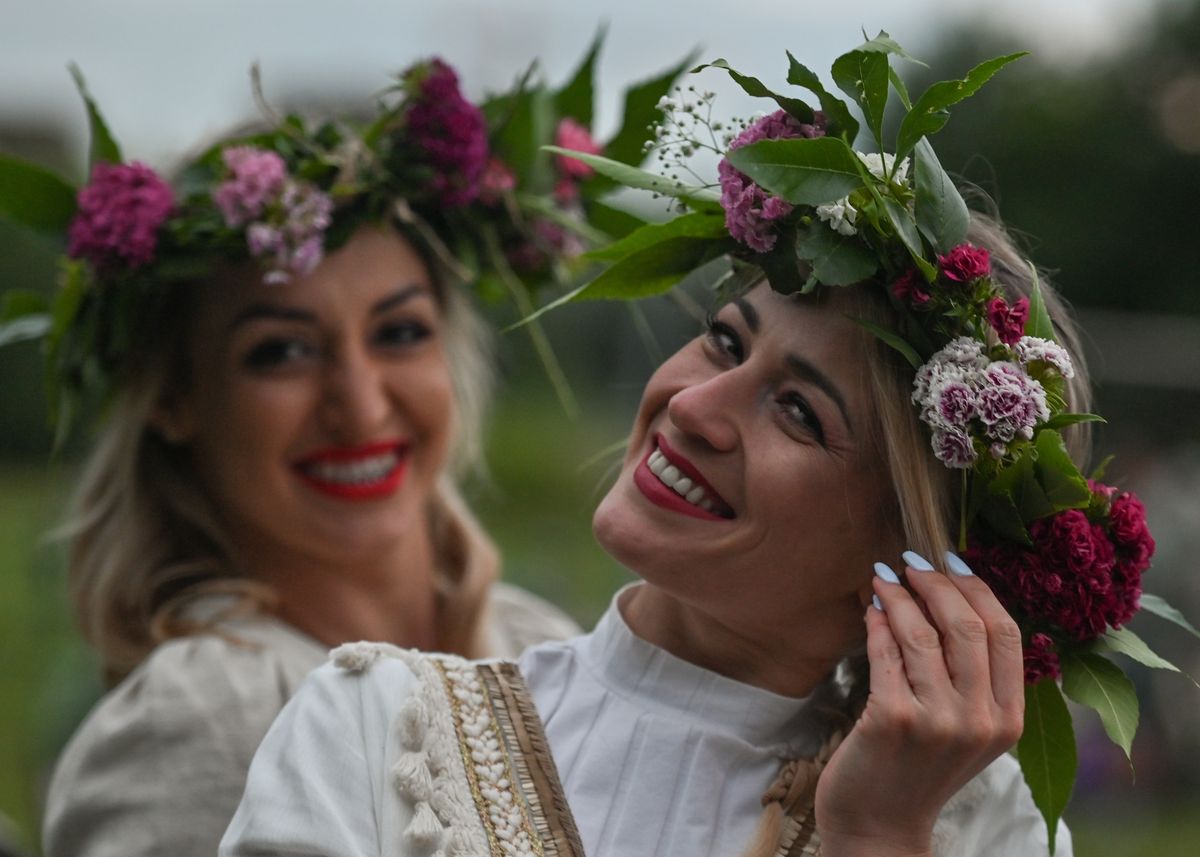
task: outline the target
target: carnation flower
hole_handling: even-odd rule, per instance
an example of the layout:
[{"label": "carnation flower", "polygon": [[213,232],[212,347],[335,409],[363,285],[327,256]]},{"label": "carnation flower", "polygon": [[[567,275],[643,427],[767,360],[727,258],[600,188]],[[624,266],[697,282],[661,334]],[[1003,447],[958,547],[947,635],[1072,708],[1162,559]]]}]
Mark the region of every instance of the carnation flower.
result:
[{"label": "carnation flower", "polygon": [[78,209],[69,229],[68,256],[86,259],[102,271],[123,265],[133,269],[152,262],[157,248],[159,227],[168,219],[174,207],[174,197],[170,187],[150,168],[138,162],[127,164],[96,163],[87,185],[78,192]]},{"label": "carnation flower", "polygon": [[987,308],[988,319],[1001,342],[1007,345],[1012,345],[1022,338],[1029,311],[1029,300],[1023,297],[1010,307],[1003,298],[998,296],[989,301]]},{"label": "carnation flower", "polygon": [[1059,658],[1055,650],[1052,638],[1044,633],[1038,632],[1031,635],[1029,643],[1024,647],[1024,675],[1026,684],[1035,684],[1045,678],[1056,679],[1061,675],[1061,668]]},{"label": "carnation flower", "polygon": [[455,72],[440,59],[434,59],[408,73],[409,78],[416,81],[416,94],[407,114],[408,134],[434,171],[433,189],[445,206],[459,207],[473,201],[478,194],[489,154],[485,119],[481,111],[462,96]]},{"label": "carnation flower", "polygon": [[[773,224],[777,220],[790,214],[793,207],[783,200],[769,194],[734,167],[725,157],[717,165],[722,190],[721,203],[725,211],[726,226],[732,237],[758,252],[768,252],[773,248],[778,237]],[[756,121],[734,138],[729,147],[729,152],[765,139],[816,138],[824,135],[824,115],[817,112],[813,124],[802,123],[783,110],[779,110]]]},{"label": "carnation flower", "polygon": [[955,282],[968,283],[974,280],[988,275],[990,268],[990,256],[986,249],[976,247],[968,242],[955,247],[947,254],[938,256],[938,262],[942,275]]},{"label": "carnation flower", "polygon": [[[561,119],[556,129],[555,142],[558,147],[595,155],[600,154],[601,148],[592,137],[588,129],[574,119],[568,117]],[[566,176],[579,180],[589,178],[594,171],[591,166],[577,158],[562,155],[558,155],[556,160],[560,171]]]},{"label": "carnation flower", "polygon": [[898,300],[905,301],[915,307],[921,307],[929,301],[930,295],[925,289],[926,284],[918,269],[910,268],[892,283],[892,293]]},{"label": "carnation flower", "polygon": [[1006,361],[998,361],[989,365],[982,374],[979,396],[979,414],[989,437],[1007,443],[1019,436],[1025,439],[1032,439],[1035,426],[1050,418],[1045,390],[1039,382],[1031,378],[1016,364]]},{"label": "carnation flower", "polygon": [[282,157],[275,152],[248,146],[235,146],[222,151],[222,160],[230,174],[229,178],[213,189],[212,196],[228,227],[237,228],[252,220],[257,220],[263,215],[265,208],[279,196],[288,178],[286,165]]},{"label": "carnation flower", "polygon": [[934,430],[931,443],[935,456],[950,468],[959,469],[966,469],[973,465],[977,457],[971,437],[965,432],[960,429],[952,427]]},{"label": "carnation flower", "polygon": [[945,426],[965,429],[970,421],[979,414],[979,401],[972,387],[960,380],[950,378],[939,383],[931,390],[930,397],[936,418]]},{"label": "carnation flower", "polygon": [[1074,377],[1073,365],[1069,354],[1065,348],[1050,340],[1029,336],[1022,336],[1013,347],[1013,351],[1016,357],[1022,364],[1029,365],[1036,363],[1041,363],[1057,372],[1063,379],[1070,379]]},{"label": "carnation flower", "polygon": [[497,157],[491,157],[488,162],[481,179],[479,197],[481,202],[490,205],[495,205],[508,193],[516,188],[516,178],[513,172]]}]

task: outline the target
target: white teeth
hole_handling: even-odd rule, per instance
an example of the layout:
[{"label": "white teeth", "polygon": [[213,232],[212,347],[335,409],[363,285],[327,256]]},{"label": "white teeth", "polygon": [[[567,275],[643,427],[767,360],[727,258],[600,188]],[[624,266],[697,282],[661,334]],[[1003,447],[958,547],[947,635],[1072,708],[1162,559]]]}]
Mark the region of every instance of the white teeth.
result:
[{"label": "white teeth", "polygon": [[683,475],[680,470],[669,462],[659,449],[655,449],[650,455],[647,461],[647,465],[651,472],[665,485],[670,488],[689,503],[710,512],[714,507],[714,503],[707,495],[705,489],[690,478]]},{"label": "white teeth", "polygon": [[369,458],[351,462],[339,462],[323,461],[307,465],[305,469],[314,477],[324,482],[353,485],[379,481],[394,469],[398,461],[398,457],[394,451]]}]

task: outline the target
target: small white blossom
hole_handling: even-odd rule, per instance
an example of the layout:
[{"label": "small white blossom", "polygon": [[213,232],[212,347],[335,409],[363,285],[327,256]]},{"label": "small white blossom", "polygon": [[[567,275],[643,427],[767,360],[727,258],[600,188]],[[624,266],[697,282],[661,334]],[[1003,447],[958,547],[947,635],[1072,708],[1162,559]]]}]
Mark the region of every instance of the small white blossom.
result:
[{"label": "small white blossom", "polygon": [[1020,362],[1026,365],[1036,362],[1042,362],[1058,372],[1064,379],[1070,379],[1074,377],[1074,369],[1069,353],[1060,345],[1052,341],[1036,337],[1024,336],[1013,347],[1014,354]]},{"label": "small white blossom", "polygon": [[[895,163],[895,156],[891,154],[867,153],[857,152],[858,157],[873,175],[881,180],[885,178],[885,170],[891,172]],[[907,158],[901,162],[892,175],[892,181],[902,184],[906,181],[910,162]]]},{"label": "small white blossom", "polygon": [[848,196],[833,203],[818,205],[815,210],[820,220],[830,225],[835,231],[844,236],[854,236],[857,232],[855,225],[858,212],[850,202]]}]

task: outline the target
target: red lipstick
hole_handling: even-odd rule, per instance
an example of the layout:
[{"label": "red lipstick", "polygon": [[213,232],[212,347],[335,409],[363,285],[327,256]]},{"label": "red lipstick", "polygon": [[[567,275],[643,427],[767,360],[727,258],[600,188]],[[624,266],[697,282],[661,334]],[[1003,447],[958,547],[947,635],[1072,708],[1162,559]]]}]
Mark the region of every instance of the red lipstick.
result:
[{"label": "red lipstick", "polygon": [[382,499],[395,493],[403,483],[406,474],[409,455],[408,445],[398,441],[384,441],[349,447],[328,447],[309,454],[294,463],[294,469],[306,485],[327,496],[349,501],[361,501]]},{"label": "red lipstick", "polygon": [[[719,495],[693,465],[670,447],[660,435],[655,435],[653,444],[634,471],[634,483],[647,499],[656,505],[693,517],[713,521],[728,520],[733,517],[733,512]],[[708,510],[689,502],[661,481],[650,468],[649,461],[656,448],[669,462],[692,481],[694,485],[703,488],[705,494],[714,504],[713,510]]]}]

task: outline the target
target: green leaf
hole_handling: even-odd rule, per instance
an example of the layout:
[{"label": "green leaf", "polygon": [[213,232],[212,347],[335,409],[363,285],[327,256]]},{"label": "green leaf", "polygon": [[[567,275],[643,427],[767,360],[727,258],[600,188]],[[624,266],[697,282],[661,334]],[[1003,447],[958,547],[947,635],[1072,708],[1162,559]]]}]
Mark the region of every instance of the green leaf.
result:
[{"label": "green leaf", "polygon": [[965,241],[969,224],[969,211],[960,193],[940,163],[932,147],[927,140],[921,139],[914,148],[915,205],[917,227],[938,253],[947,253],[954,247]]},{"label": "green leaf", "polygon": [[1169,621],[1190,632],[1196,637],[1200,637],[1200,631],[1187,620],[1180,611],[1170,605],[1162,597],[1152,594],[1143,592],[1140,598],[1140,608]]},{"label": "green leaf", "polygon": [[1030,261],[1029,266],[1033,285],[1030,298],[1030,309],[1024,331],[1025,335],[1054,341],[1053,325],[1046,308],[1040,287],[1040,281],[1036,267]]},{"label": "green leaf", "polygon": [[621,240],[586,254],[585,258],[596,261],[617,261],[645,248],[669,239],[678,237],[715,239],[727,237],[723,217],[714,213],[702,212],[692,212],[663,223],[645,224]]},{"label": "green leaf", "polygon": [[882,127],[889,89],[889,65],[886,51],[856,49],[837,58],[832,67],[832,76],[837,86],[859,106],[879,150],[883,152]]},{"label": "green leaf", "polygon": [[1051,679],[1045,679],[1037,684],[1025,687],[1025,712],[1024,729],[1017,748],[1021,769],[1034,801],[1047,824],[1050,853],[1054,853],[1058,822],[1070,798],[1075,779],[1078,761],[1073,728],[1069,711],[1056,683]]},{"label": "green leaf", "polygon": [[1103,480],[1107,468],[1116,456],[1110,454],[1103,459],[1092,471],[1088,478],[1093,481],[1099,481]]},{"label": "green leaf", "polygon": [[903,106],[907,110],[911,110],[912,106],[908,91],[903,81],[900,77],[896,70],[889,65],[889,79]]},{"label": "green leaf", "polygon": [[845,142],[837,138],[824,137],[809,139],[765,140],[728,152],[729,162],[770,193],[794,204],[816,205],[837,201],[862,185],[862,180],[856,163],[857,157]]},{"label": "green leaf", "polygon": [[1111,629],[1097,640],[1098,646],[1107,651],[1123,654],[1148,667],[1179,672],[1179,668],[1155,653],[1141,638],[1128,628]]},{"label": "green leaf", "polygon": [[764,97],[771,98],[784,110],[803,123],[810,124],[814,121],[814,114],[812,109],[805,101],[780,95],[772,91],[756,78],[744,75],[730,67],[726,60],[718,59],[691,69],[691,73],[697,73],[707,68],[718,68],[726,71],[735,82],[748,94],[754,97]]},{"label": "green leaf", "polygon": [[52,322],[49,314],[31,314],[6,321],[0,322],[0,347],[45,336],[50,329]]},{"label": "green leaf", "polygon": [[99,162],[117,164],[122,163],[122,155],[103,118],[89,92],[84,78],[80,69],[73,63],[68,67],[75,82],[77,89],[85,104],[88,116],[90,132],[90,141],[88,167],[89,176],[93,167]]},{"label": "green leaf", "polygon": [[895,153],[897,160],[907,156],[921,138],[934,134],[944,126],[949,116],[947,108],[973,95],[997,72],[1006,65],[1024,56],[1028,52],[1020,52],[985,61],[974,68],[962,80],[947,80],[932,84],[919,98],[901,122]]},{"label": "green leaf", "polygon": [[543,151],[569,156],[577,159],[591,166],[598,172],[613,179],[623,185],[630,187],[654,192],[686,201],[691,204],[707,205],[711,209],[719,210],[719,196],[709,188],[695,186],[681,185],[667,178],[606,157],[570,150],[554,146],[542,146]]},{"label": "green leaf", "polygon": [[1011,496],[1019,512],[1023,522],[1030,522],[1039,518],[1052,514],[1055,510],[1036,478],[1034,463],[1034,452],[1032,447],[1026,447],[1020,456],[993,479],[989,486],[989,491],[993,493],[1005,493]]},{"label": "green leaf", "polygon": [[1012,496],[1006,493],[992,493],[989,485],[989,492],[983,503],[980,513],[994,531],[1003,536],[1028,546],[1032,541],[1025,527],[1023,518]]},{"label": "green leaf", "polygon": [[901,203],[889,195],[883,195],[881,199],[883,209],[897,234],[901,239],[914,261],[924,260],[924,253],[918,226],[911,212]]},{"label": "green leaf", "polygon": [[1063,413],[1055,416],[1042,425],[1042,429],[1057,430],[1065,427],[1071,425],[1088,422],[1106,422],[1103,418],[1095,414],[1081,413]]},{"label": "green leaf", "polygon": [[919,370],[923,362],[914,348],[899,335],[867,320],[858,318],[850,318],[855,322],[886,344],[901,354],[912,367]]},{"label": "green leaf", "polygon": [[853,144],[858,134],[859,124],[845,103],[827,90],[815,73],[799,62],[788,51],[790,66],[787,78],[788,83],[806,88],[817,96],[829,123],[829,134],[834,136],[842,134],[847,143]]},{"label": "green leaf", "polygon": [[645,224],[644,220],[636,215],[619,208],[593,200],[589,200],[585,204],[587,222],[611,239],[623,238],[641,226]]},{"label": "green leaf", "polygon": [[886,31],[881,30],[877,36],[856,47],[857,51],[871,51],[895,55],[924,67],[929,67],[925,63],[908,54]]},{"label": "green leaf", "polygon": [[796,252],[798,258],[811,262],[812,277],[821,284],[829,286],[843,286],[856,284],[874,275],[879,266],[878,257],[855,236],[843,236],[822,223],[813,223],[797,237]]},{"label": "green leaf", "polygon": [[658,102],[669,92],[672,85],[695,59],[695,53],[689,53],[681,62],[655,77],[627,89],[623,102],[622,123],[618,131],[604,146],[603,150],[608,157],[619,162],[630,164],[640,164],[645,158],[643,146],[648,137],[647,127],[659,119]]},{"label": "green leaf", "polygon": [[26,227],[47,233],[64,235],[76,210],[76,189],[55,174],[37,165],[0,154],[0,215]]},{"label": "green leaf", "polygon": [[1062,678],[1063,690],[1073,701],[1097,710],[1108,737],[1130,757],[1132,742],[1137,728],[1139,716],[1136,692],[1132,683],[1118,666],[1100,655],[1085,651],[1065,653],[1062,658]]},{"label": "green leaf", "polygon": [[0,298],[0,321],[9,321],[28,316],[48,313],[50,308],[50,301],[46,296],[39,292],[17,289],[6,291]]},{"label": "green leaf", "polygon": [[554,138],[552,95],[541,86],[519,92],[513,97],[510,116],[497,135],[496,148],[509,167],[517,174],[524,190],[535,192],[549,192],[555,183],[555,171],[543,144]]},{"label": "green leaf", "polygon": [[586,53],[570,80],[554,94],[554,109],[558,116],[573,118],[586,128],[591,128],[593,122],[595,62],[605,39],[607,26],[601,23]]},{"label": "green leaf", "polygon": [[1038,434],[1035,440],[1037,455],[1036,471],[1047,496],[1055,511],[1086,507],[1091,499],[1091,492],[1085,479],[1068,454],[1062,435],[1056,431],[1043,429]]}]

